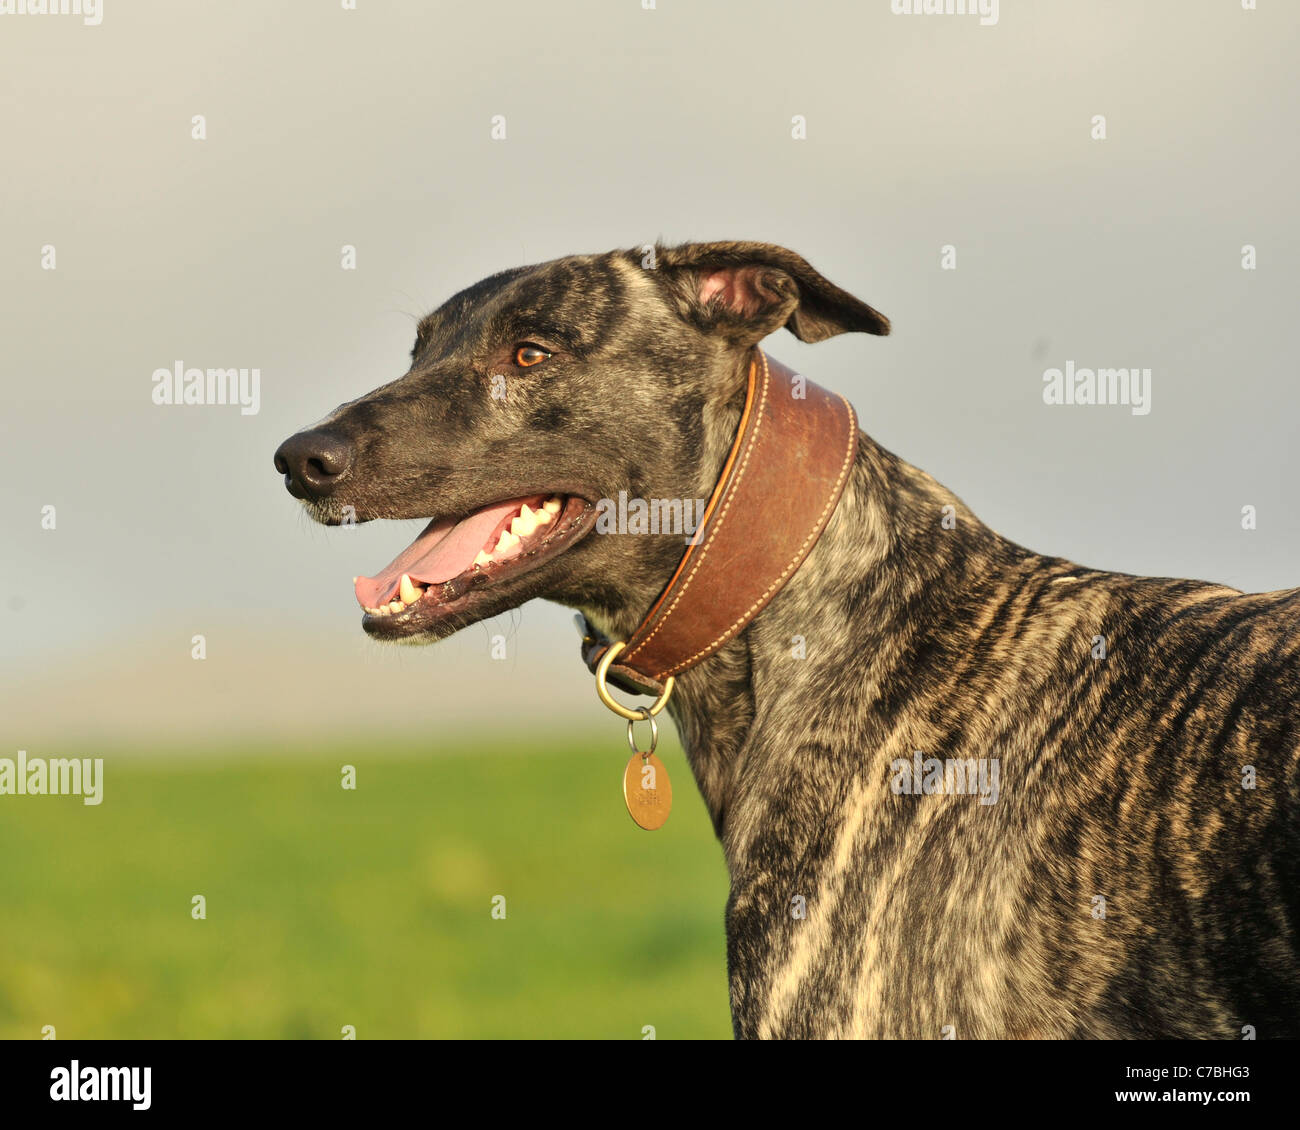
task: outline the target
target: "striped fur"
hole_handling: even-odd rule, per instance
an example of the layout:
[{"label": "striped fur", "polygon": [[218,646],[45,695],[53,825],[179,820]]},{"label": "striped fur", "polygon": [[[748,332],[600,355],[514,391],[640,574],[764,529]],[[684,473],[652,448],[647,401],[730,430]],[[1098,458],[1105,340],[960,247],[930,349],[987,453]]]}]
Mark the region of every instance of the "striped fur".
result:
[{"label": "striped fur", "polygon": [[[1300,1036],[1300,873],[1300,759],[1294,702],[1300,683],[1300,590],[1249,596],[1223,586],[1101,572],[1031,553],[992,533],[940,484],[864,438],[851,486],[815,552],[775,602],[723,656],[682,680],[675,713],[726,852],[733,888],[727,911],[728,955],[736,1035],[767,1037],[1138,1037],[1239,1038],[1247,1025],[1261,1036]],[[919,750],[939,758],[999,758],[1002,789],[992,806],[963,795],[896,795],[890,764]],[[955,529],[943,529],[943,507],[954,507]],[[795,636],[805,637],[806,659],[793,657]],[[1256,769],[1256,788],[1242,788],[1247,765]],[[806,900],[806,916],[793,916],[795,895]]]}]

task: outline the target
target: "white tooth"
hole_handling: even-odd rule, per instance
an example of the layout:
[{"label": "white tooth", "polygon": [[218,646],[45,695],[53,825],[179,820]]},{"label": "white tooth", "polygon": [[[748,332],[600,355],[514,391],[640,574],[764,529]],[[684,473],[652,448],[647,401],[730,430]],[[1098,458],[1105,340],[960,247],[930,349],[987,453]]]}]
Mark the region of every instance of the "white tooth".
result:
[{"label": "white tooth", "polygon": [[511,532],[522,538],[530,535],[536,530],[538,523],[533,511],[525,504],[522,508],[519,516],[513,519],[510,527]]},{"label": "white tooth", "polygon": [[562,504],[557,496],[547,500],[543,505],[543,509],[550,514],[554,515],[558,514],[562,507]]},{"label": "white tooth", "polygon": [[519,544],[520,539],[509,530],[504,530],[500,536],[499,540],[493,552],[498,553],[509,549]]},{"label": "white tooth", "polygon": [[406,607],[403,603],[397,600],[394,600],[389,603],[388,608],[390,612],[396,613],[401,611]]},{"label": "white tooth", "polygon": [[474,565],[481,566],[488,564],[491,560],[491,558],[487,553],[480,551],[473,563]]},{"label": "white tooth", "polygon": [[400,580],[399,589],[399,594],[402,602],[406,604],[412,604],[419,600],[420,595],[420,591],[415,588],[407,574],[403,574]]},{"label": "white tooth", "polygon": [[544,508],[540,508],[532,513],[538,526],[548,524],[554,520],[553,514]]}]

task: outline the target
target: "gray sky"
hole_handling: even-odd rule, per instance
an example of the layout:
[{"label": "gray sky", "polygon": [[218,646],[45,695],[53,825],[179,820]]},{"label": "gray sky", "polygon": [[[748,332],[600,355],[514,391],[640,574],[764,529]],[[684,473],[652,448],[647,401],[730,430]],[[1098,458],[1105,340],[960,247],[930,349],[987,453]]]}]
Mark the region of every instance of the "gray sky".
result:
[{"label": "gray sky", "polygon": [[[780,333],[767,349],[853,400],[870,435],[956,490],[990,526],[1032,548],[1123,571],[1200,577],[1258,591],[1300,582],[1295,359],[1298,4],[1264,0],[1250,13],[1236,0],[1003,0],[995,27],[968,16],[893,16],[888,0],[809,4],[607,0],[479,4],[241,0],[210,5],[108,0],[99,27],[72,16],[0,16],[0,328],[0,505],[6,532],[0,563],[0,747],[41,749],[94,736],[119,744],[230,733],[325,735],[409,726],[436,744],[463,727],[524,732],[545,708],[547,736],[615,728],[579,662],[569,611],[538,603],[427,650],[382,649],[362,638],[349,578],[381,568],[420,524],[327,531],[307,522],[270,467],[279,440],[404,369],[416,317],[471,281],[518,263],[663,239],[757,239],[786,245],[893,320],[894,336],[803,345]],[[153,404],[151,374],[176,363],[261,369],[261,411]],[[1066,365],[1152,369],[1152,411],[1043,404],[1042,372]],[[509,636],[507,661],[489,658],[492,634]],[[340,270],[341,245],[357,246],[358,270]],[[190,659],[193,634],[207,635],[209,659]],[[1244,504],[1258,507],[1258,530],[1239,528]],[[940,270],[942,245],[957,247],[957,270]],[[1245,243],[1257,246],[1258,269],[1240,269]],[[1106,115],[1107,140],[1089,137],[1094,114]],[[207,140],[191,139],[193,115],[206,116]],[[791,139],[792,116],[806,117],[807,140]],[[57,529],[40,528],[44,505],[56,506]],[[495,114],[506,117],[507,139],[490,139]],[[56,270],[41,269],[45,244],[55,246]]]}]

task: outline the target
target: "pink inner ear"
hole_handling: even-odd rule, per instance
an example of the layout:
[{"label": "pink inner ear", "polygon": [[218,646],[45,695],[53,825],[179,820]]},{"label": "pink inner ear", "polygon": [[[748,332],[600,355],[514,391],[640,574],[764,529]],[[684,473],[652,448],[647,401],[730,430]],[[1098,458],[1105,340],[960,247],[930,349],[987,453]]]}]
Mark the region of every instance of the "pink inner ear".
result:
[{"label": "pink inner ear", "polygon": [[753,287],[753,269],[746,267],[720,269],[704,277],[700,284],[699,299],[702,304],[707,304],[721,294],[721,303],[738,316],[750,317],[758,313],[763,305],[763,300]]}]

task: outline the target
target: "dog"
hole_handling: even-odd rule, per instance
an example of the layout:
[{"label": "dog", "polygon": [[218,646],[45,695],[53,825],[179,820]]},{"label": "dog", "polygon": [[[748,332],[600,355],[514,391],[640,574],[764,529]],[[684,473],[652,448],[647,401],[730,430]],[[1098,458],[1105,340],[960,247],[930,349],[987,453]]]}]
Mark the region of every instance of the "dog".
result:
[{"label": "dog", "polygon": [[[1300,590],[1248,595],[1213,583],[1109,573],[1029,551],[996,534],[938,482],[860,434],[846,485],[820,537],[774,599],[730,642],[680,677],[669,707],[728,864],[727,961],[734,1032],[738,1038],[1252,1038],[1300,1036]],[[715,488],[746,403],[745,375],[759,342],[782,326],[807,343],[847,332],[887,335],[889,320],[780,246],[718,241],[572,257],[500,272],[460,292],[420,322],[408,372],[286,440],[273,460],[291,493],[322,523],[429,517],[429,529],[380,576],[356,581],[365,632],[382,641],[431,642],[539,596],[573,607],[609,639],[627,639],[673,575],[684,550],[680,533],[592,537],[601,498],[701,499]]]}]

